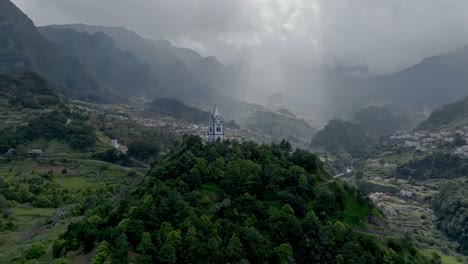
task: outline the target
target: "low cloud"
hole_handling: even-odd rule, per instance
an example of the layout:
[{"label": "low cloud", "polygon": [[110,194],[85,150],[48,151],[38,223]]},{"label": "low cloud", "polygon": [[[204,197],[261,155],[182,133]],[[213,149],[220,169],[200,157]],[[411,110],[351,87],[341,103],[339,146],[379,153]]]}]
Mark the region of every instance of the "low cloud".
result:
[{"label": "low cloud", "polygon": [[424,57],[448,51],[468,43],[468,17],[466,13],[468,2],[461,0],[395,0],[391,1],[357,0],[164,0],[15,0],[13,1],[39,25],[58,23],[81,23],[115,26],[124,26],[133,30],[148,38],[166,38],[178,44],[194,48],[206,55],[217,55],[222,61],[231,62],[243,59],[255,64],[266,64],[270,63],[304,65],[318,64],[337,65],[349,67],[360,66],[368,67],[370,71],[377,74],[395,71],[416,63]]}]

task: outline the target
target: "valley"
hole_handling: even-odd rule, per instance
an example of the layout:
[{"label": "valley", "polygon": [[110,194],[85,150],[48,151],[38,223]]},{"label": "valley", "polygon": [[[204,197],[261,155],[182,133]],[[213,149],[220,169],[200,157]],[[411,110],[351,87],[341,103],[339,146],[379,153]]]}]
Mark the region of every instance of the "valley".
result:
[{"label": "valley", "polygon": [[[436,213],[435,205],[440,192],[445,188],[454,189],[461,183],[466,182],[467,168],[467,163],[465,151],[467,147],[467,131],[466,122],[461,119],[457,119],[451,123],[445,122],[438,126],[431,126],[429,130],[422,129],[429,121],[425,121],[414,130],[406,132],[400,131],[387,136],[383,139],[364,156],[359,156],[344,162],[343,166],[353,168],[354,174],[343,180],[368,194],[373,203],[386,215],[389,227],[399,233],[407,233],[411,235],[420,249],[426,252],[436,252],[444,258],[444,263],[464,263],[468,261],[462,253],[466,245],[450,238],[447,233],[442,232],[440,220],[443,215]],[[444,110],[438,110],[433,113],[434,116],[440,116],[439,112]],[[445,106],[440,109],[450,109],[451,106]],[[432,115],[427,120],[435,119]],[[447,206],[448,201],[441,202]],[[462,225],[466,219],[458,223]],[[462,232],[463,228],[456,232]],[[450,114],[446,117],[451,119]]]},{"label": "valley", "polygon": [[[215,38],[245,57],[232,61],[211,56],[209,49],[224,50],[190,38],[192,33],[202,36],[213,34],[199,29],[185,33],[171,40],[147,38],[125,27],[69,23],[38,26],[10,0],[0,0],[0,264],[39,263],[65,264],[70,263],[116,264],[139,263],[332,263],[340,264],[371,263],[468,263],[468,96],[465,68],[468,64],[468,46],[422,59],[405,69],[379,76],[370,74],[366,65],[330,63],[309,57],[285,47],[301,35],[279,37],[282,44],[260,51],[251,48],[262,43],[260,34],[245,38],[221,33]],[[281,24],[281,34],[294,32],[294,18]],[[310,48],[318,48],[316,40],[309,39]],[[272,27],[267,26],[271,38],[277,38]],[[287,49],[287,58],[275,57]],[[198,46],[197,51],[181,44]],[[202,22],[200,28],[213,28]],[[168,36],[147,34],[157,38]]]}]

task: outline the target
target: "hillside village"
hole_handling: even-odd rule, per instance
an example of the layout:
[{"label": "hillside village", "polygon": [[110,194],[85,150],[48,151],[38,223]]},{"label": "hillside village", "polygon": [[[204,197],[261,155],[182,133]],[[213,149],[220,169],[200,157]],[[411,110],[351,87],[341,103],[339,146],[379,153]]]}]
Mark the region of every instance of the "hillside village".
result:
[{"label": "hillside village", "polygon": [[448,146],[452,149],[452,153],[464,157],[468,157],[468,125],[455,130],[443,130],[435,132],[428,131],[406,132],[398,132],[389,137],[387,144],[407,148],[413,148],[424,153],[429,153],[439,149],[441,147]]}]

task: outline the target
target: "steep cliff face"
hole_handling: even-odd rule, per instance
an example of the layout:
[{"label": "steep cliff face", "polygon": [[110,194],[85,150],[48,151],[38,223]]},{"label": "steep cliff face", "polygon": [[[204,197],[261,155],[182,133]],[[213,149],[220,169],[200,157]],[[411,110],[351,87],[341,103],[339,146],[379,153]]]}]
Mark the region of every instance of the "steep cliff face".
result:
[{"label": "steep cliff face", "polygon": [[101,88],[111,93],[115,93],[121,96],[125,96],[131,94],[136,96],[151,93],[151,89],[156,85],[157,80],[151,73],[149,66],[144,64],[137,60],[133,54],[127,51],[122,51],[111,37],[101,32],[90,34],[69,29],[60,29],[49,27],[40,27],[39,32],[45,36],[49,41],[58,47],[61,53],[71,57],[76,57],[80,64],[96,81]]},{"label": "steep cliff face", "polygon": [[100,89],[95,79],[86,71],[75,57],[71,56],[67,56],[61,52],[59,48],[49,42],[45,37],[40,34],[32,21],[9,0],[1,0],[0,5],[0,72],[23,72],[28,71],[38,73],[46,78],[59,93],[79,98],[98,99],[99,97],[104,98],[100,93]]}]

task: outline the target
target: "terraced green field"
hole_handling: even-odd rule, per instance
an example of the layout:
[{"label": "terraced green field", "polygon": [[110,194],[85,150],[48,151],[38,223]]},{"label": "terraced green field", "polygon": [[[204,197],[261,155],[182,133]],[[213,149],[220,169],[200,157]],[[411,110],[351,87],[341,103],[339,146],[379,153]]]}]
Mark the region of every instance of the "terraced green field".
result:
[{"label": "terraced green field", "polygon": [[[33,243],[41,243],[47,246],[49,252],[43,262],[51,264],[51,246],[54,239],[65,230],[68,223],[80,216],[71,215],[71,208],[75,205],[80,204],[85,197],[100,194],[110,198],[131,182],[140,182],[145,172],[140,169],[128,176],[133,169],[120,167],[116,165],[93,160],[77,159],[64,159],[44,158],[34,159],[28,158],[26,159],[18,159],[9,161],[5,159],[0,160],[0,179],[14,185],[18,184],[27,188],[29,179],[37,178],[45,174],[52,175],[50,182],[58,185],[57,189],[67,192],[73,197],[71,201],[58,207],[38,208],[29,203],[10,202],[2,205],[2,197],[0,193],[0,208],[9,215],[7,220],[12,222],[17,228],[13,231],[0,231],[0,263],[22,263],[24,254]],[[66,147],[62,145],[53,143],[51,148],[55,151],[65,151]],[[58,220],[50,220],[59,215]]]}]

